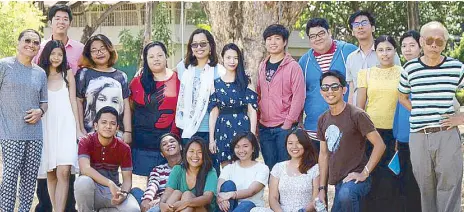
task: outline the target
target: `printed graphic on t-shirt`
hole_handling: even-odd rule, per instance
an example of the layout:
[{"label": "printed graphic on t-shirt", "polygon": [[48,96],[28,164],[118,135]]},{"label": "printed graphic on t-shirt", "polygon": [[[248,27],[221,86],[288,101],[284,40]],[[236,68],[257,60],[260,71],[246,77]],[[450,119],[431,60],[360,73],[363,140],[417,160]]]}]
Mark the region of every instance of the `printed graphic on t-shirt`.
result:
[{"label": "printed graphic on t-shirt", "polygon": [[89,132],[93,131],[93,121],[95,117],[97,112],[102,108],[106,106],[110,106],[116,109],[120,117],[124,110],[124,105],[122,91],[122,87],[120,82],[114,79],[109,77],[102,76],[97,78],[90,80],[86,91],[86,105],[84,115],[84,121],[85,129]]},{"label": "printed graphic on t-shirt", "polygon": [[328,148],[330,152],[336,152],[340,144],[340,141],[343,135],[343,133],[339,131],[341,130],[335,125],[331,125],[326,129],[325,134],[325,139],[327,142]]}]

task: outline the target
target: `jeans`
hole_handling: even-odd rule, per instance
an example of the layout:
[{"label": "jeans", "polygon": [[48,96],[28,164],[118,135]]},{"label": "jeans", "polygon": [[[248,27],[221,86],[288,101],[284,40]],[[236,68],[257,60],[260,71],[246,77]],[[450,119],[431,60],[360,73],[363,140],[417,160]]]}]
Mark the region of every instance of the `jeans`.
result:
[{"label": "jeans", "polygon": [[[47,184],[47,179],[37,179],[37,193],[38,203],[35,208],[35,212],[52,212],[52,206],[48,191]],[[75,208],[74,188],[75,176],[74,174],[71,174],[69,178],[69,186],[67,199],[65,207],[65,211],[68,212],[78,212]]]},{"label": "jeans", "polygon": [[276,127],[266,127],[260,124],[259,129],[259,139],[261,150],[265,164],[269,167],[270,171],[276,163],[284,161],[289,159],[286,147],[286,138],[288,134],[291,130],[283,130],[280,126]]},{"label": "jeans", "polygon": [[135,187],[131,189],[130,192],[134,197],[137,201],[139,205],[141,205],[142,199],[144,192],[143,190],[137,187]]},{"label": "jeans", "polygon": [[[234,199],[229,199],[230,206],[229,211],[236,212],[250,212],[252,208],[256,207],[254,203],[248,200],[244,200],[239,203],[238,204],[238,200]],[[225,192],[238,191],[234,182],[230,180],[226,181],[221,185],[220,192]]]},{"label": "jeans", "polygon": [[371,186],[371,179],[369,176],[365,181],[356,183],[353,180],[348,182],[344,183],[342,181],[335,185],[335,196],[331,212],[357,212],[361,211],[361,199],[368,194]]},{"label": "jeans", "polygon": [[[218,178],[220,175],[220,165],[216,158],[216,154],[211,154],[211,152],[209,152],[209,154],[211,158],[213,164],[213,168],[215,168]],[[209,149],[209,132],[197,132],[191,137],[196,136],[203,138],[206,142],[205,144],[208,149]],[[185,146],[189,141],[191,139],[187,138],[182,138],[182,146],[185,147]],[[183,132],[179,133],[182,134],[182,133]]]},{"label": "jeans", "polygon": [[[372,180],[371,187],[369,194],[366,198],[366,210],[369,211],[383,212],[398,211],[400,210],[400,206],[399,189],[400,191],[399,178],[388,168],[388,164],[392,158],[395,152],[395,145],[396,141],[393,136],[393,133],[391,129],[377,129],[385,144],[386,148],[384,153],[381,159],[375,168],[371,173]],[[371,152],[373,148],[372,144],[368,141],[367,146],[368,152],[367,156],[370,157]]]},{"label": "jeans", "polygon": [[118,205],[114,205],[111,203],[112,195],[108,187],[101,185],[97,183],[91,178],[87,176],[81,175],[76,179],[75,184],[75,196],[78,207],[80,212],[89,212],[98,211],[101,209],[114,211],[116,209],[123,212],[140,212],[140,208],[136,199],[130,194],[127,197],[122,203]]},{"label": "jeans", "polygon": [[416,180],[413,174],[412,166],[411,162],[410,155],[409,143],[398,142],[398,153],[400,164],[400,172],[399,176],[400,190],[400,194],[401,210],[399,211],[406,212],[410,211],[415,212],[421,212],[421,197],[419,188]]}]

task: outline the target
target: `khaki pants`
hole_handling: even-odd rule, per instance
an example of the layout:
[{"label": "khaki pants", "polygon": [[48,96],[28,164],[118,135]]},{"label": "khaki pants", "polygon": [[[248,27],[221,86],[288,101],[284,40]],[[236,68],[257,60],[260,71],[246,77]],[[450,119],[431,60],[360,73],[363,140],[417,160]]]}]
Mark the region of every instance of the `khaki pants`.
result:
[{"label": "khaki pants", "polygon": [[417,181],[421,194],[421,204],[423,212],[454,212],[461,211],[461,186],[463,174],[463,158],[461,148],[461,143],[459,131],[457,128],[430,134],[418,133],[410,133],[410,143],[411,161],[414,175]]},{"label": "khaki pants", "polygon": [[111,194],[108,187],[103,186],[94,182],[92,178],[85,176],[81,175],[76,179],[74,187],[75,197],[79,212],[109,211],[132,212],[140,212],[140,208],[136,199],[130,194],[128,195],[126,200],[119,205],[111,205]]}]

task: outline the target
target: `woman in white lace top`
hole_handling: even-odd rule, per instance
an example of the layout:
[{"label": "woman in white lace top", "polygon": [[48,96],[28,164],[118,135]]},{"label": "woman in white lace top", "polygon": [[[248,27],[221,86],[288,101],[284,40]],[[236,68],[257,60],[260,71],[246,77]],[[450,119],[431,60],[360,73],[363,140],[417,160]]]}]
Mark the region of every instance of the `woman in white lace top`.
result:
[{"label": "woman in white lace top", "polygon": [[[269,189],[269,204],[273,212],[286,212],[315,211],[314,198],[317,198],[319,183],[319,167],[317,163],[317,153],[313,146],[307,133],[301,129],[296,129],[287,136],[286,143],[287,151],[291,158],[290,160],[278,163],[272,168]],[[262,211],[269,211],[269,209],[259,208],[254,208],[251,212]]]}]

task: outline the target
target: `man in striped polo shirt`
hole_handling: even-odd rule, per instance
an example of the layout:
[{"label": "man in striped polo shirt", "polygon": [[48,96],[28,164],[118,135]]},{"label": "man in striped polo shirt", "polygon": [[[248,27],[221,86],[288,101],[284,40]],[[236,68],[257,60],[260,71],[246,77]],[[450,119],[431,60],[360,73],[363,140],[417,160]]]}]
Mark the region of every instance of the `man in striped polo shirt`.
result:
[{"label": "man in striped polo shirt", "polygon": [[[414,175],[418,183],[421,194],[421,204],[423,212],[450,211],[461,211],[461,185],[463,173],[463,162],[460,135],[456,126],[464,121],[459,115],[454,114],[453,99],[458,86],[462,84],[464,68],[463,64],[457,60],[440,55],[445,48],[449,35],[447,30],[441,23],[433,21],[422,26],[420,33],[420,43],[423,48],[424,56],[410,61],[405,64],[398,89],[400,93],[399,102],[411,111],[410,122],[411,126],[410,143],[411,159]],[[411,93],[411,99],[408,98]]]}]

